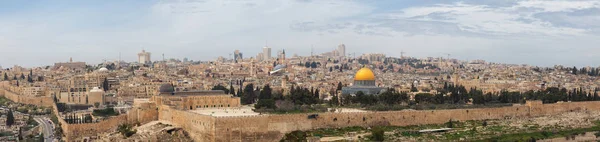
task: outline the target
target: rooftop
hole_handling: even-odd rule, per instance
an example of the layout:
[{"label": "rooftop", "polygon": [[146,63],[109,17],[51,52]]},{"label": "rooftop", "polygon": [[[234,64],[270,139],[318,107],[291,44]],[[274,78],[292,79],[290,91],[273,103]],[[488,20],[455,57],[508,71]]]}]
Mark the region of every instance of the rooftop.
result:
[{"label": "rooftop", "polygon": [[252,108],[253,107],[246,106],[242,106],[244,107],[226,108],[207,108],[203,109],[189,110],[192,112],[204,115],[215,116],[252,116],[261,115],[258,113],[253,111]]}]

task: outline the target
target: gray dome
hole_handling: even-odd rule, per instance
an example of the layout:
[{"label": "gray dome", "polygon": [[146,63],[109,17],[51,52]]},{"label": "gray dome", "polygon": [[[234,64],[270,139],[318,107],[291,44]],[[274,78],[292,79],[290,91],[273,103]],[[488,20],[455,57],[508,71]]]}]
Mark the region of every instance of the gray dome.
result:
[{"label": "gray dome", "polygon": [[173,85],[169,84],[164,84],[159,87],[159,92],[164,93],[170,93],[174,92],[174,88]]}]

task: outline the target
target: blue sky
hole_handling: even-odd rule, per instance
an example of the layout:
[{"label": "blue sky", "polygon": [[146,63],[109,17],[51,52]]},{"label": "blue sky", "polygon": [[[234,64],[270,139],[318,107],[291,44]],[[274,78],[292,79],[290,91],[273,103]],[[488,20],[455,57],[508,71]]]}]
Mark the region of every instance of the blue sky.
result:
[{"label": "blue sky", "polygon": [[0,52],[0,65],[7,67],[17,64],[30,67],[46,65],[67,60],[73,56],[74,60],[98,63],[107,60],[117,60],[120,52],[123,60],[135,61],[137,52],[143,49],[153,53],[153,59],[158,60],[163,52],[167,58],[189,58],[195,60],[213,60],[220,56],[226,57],[237,48],[247,57],[255,56],[266,43],[275,51],[285,49],[287,54],[309,55],[311,45],[316,52],[330,51],[341,43],[345,44],[349,53],[384,53],[390,56],[400,56],[401,51],[412,57],[440,57],[450,53],[452,57],[465,60],[482,59],[495,62],[547,66],[558,64],[569,66],[599,66],[600,58],[600,1],[567,1],[467,0],[463,1],[421,0],[417,1],[397,0],[356,1],[352,0],[185,0],[153,1],[65,1],[0,1]]}]

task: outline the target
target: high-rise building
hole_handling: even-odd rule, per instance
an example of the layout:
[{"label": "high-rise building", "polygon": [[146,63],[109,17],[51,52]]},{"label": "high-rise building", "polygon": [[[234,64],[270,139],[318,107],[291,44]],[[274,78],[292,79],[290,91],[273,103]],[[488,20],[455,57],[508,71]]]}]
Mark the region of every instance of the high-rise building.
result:
[{"label": "high-rise building", "polygon": [[263,47],[263,54],[262,52],[263,56],[263,60],[267,60],[271,59],[271,48],[267,46]]},{"label": "high-rise building", "polygon": [[138,62],[141,63],[145,64],[146,63],[150,63],[151,61],[151,53],[149,52],[144,51],[146,50],[142,50],[142,52],[138,53]]},{"label": "high-rise building", "polygon": [[237,60],[242,60],[243,59],[243,55],[239,50],[235,50],[234,53],[234,58],[232,59]]},{"label": "high-rise building", "polygon": [[344,44],[340,44],[337,49],[337,52],[338,56],[344,57],[346,53],[346,48]]}]

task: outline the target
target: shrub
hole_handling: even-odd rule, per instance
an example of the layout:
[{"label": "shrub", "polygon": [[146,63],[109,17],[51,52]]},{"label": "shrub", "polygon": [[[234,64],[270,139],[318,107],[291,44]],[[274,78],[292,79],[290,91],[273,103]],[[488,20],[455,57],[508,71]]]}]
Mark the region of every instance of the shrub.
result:
[{"label": "shrub", "polygon": [[307,133],[302,131],[294,131],[292,132],[287,134],[279,141],[282,142],[288,142],[288,141],[292,142],[307,141]]},{"label": "shrub", "polygon": [[374,128],[372,129],[371,130],[371,137],[369,139],[372,141],[384,141],[385,134],[383,129],[379,128]]},{"label": "shrub", "polygon": [[95,116],[115,116],[120,114],[113,110],[115,109],[112,108],[106,108],[104,109],[100,109],[94,110],[92,114]]},{"label": "shrub", "polygon": [[121,124],[120,126],[119,124],[117,131],[118,129],[118,132],[122,134],[125,137],[129,137],[136,133],[137,131],[138,130],[133,130],[132,128],[133,126],[129,124]]}]

